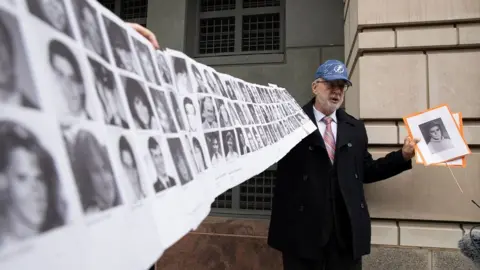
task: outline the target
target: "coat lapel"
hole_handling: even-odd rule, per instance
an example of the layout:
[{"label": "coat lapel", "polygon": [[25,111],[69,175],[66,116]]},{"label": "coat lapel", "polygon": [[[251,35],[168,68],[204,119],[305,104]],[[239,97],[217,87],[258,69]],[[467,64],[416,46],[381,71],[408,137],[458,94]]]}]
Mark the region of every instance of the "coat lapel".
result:
[{"label": "coat lapel", "polygon": [[[324,149],[326,149],[324,141],[322,136],[318,128],[310,135],[312,145],[320,147]],[[314,99],[313,99],[303,107],[303,109],[306,114],[315,125],[316,127],[318,126],[314,115],[313,108]]]},{"label": "coat lapel", "polygon": [[337,109],[337,134],[336,149],[336,153],[337,153],[343,148],[341,147],[347,146],[351,147],[352,145],[354,133],[353,126],[354,128],[354,123],[352,122],[350,118],[343,109],[339,109],[338,111]]}]

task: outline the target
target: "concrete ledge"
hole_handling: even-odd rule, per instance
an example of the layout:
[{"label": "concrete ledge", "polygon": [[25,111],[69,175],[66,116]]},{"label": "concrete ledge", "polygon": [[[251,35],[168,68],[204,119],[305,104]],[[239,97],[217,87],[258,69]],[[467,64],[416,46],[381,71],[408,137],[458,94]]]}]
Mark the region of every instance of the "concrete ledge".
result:
[{"label": "concrete ledge", "polygon": [[399,245],[399,232],[397,224],[395,221],[378,221],[372,220],[372,234],[371,243],[377,245]]},{"label": "concrete ledge", "polygon": [[465,270],[475,270],[474,264],[466,257],[462,255],[460,251],[444,250],[432,250],[432,270],[450,270],[454,269]]},{"label": "concrete ledge", "polygon": [[457,26],[459,33],[459,43],[462,44],[480,44],[480,23],[476,23],[474,24],[463,24],[457,25]]},{"label": "concrete ledge", "polygon": [[480,145],[480,123],[467,123],[465,124],[464,125],[464,135],[466,142],[470,145]]},{"label": "concrete ledge", "polygon": [[283,63],[285,60],[285,55],[282,53],[276,53],[274,54],[265,54],[243,55],[220,56],[204,57],[197,57],[193,59],[208,66],[218,66],[233,65],[256,64],[260,64]]},{"label": "concrete ledge", "polygon": [[373,246],[370,255],[364,257],[362,264],[363,264],[363,269],[374,270],[430,270],[431,267],[429,250],[416,248],[383,247],[381,246]]},{"label": "concrete ledge", "polygon": [[367,133],[369,140],[369,144],[375,145],[376,144],[397,144],[399,140],[398,137],[398,128],[395,122],[367,123],[369,122],[365,123]]},{"label": "concrete ledge", "polygon": [[[376,49],[395,48],[395,33],[393,29],[365,29],[363,32],[359,33],[358,39],[359,41],[358,49]],[[357,51],[353,51],[352,54],[355,55]]]},{"label": "concrete ledge", "polygon": [[446,26],[425,26],[419,27],[397,28],[396,31],[397,36],[396,43],[396,47],[428,47],[433,46],[437,47],[444,46],[450,46],[457,45],[457,32],[456,28],[452,25],[448,25]]},{"label": "concrete ledge", "polygon": [[459,225],[451,224],[432,223],[420,222],[399,222],[400,232],[400,245],[405,246],[430,247],[443,248],[451,248],[455,249],[458,248],[458,241],[462,238],[463,232]]}]

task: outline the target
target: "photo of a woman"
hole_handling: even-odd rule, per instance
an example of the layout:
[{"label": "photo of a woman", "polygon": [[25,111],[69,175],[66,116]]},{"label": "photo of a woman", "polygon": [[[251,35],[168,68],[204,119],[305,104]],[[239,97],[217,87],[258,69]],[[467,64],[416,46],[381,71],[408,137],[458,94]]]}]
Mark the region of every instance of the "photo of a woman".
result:
[{"label": "photo of a woman", "polygon": [[27,0],[27,5],[30,12],[45,23],[50,26],[54,29],[61,32],[70,37],[73,38],[72,30],[70,21],[67,10],[65,4],[62,0],[51,0],[47,1],[43,0]]},{"label": "photo of a woman", "polygon": [[150,104],[148,97],[144,88],[138,81],[132,78],[128,77],[124,77],[125,81],[124,86],[128,103],[133,120],[137,128],[142,129],[154,129],[158,128],[158,122],[154,117],[153,110]]},{"label": "photo of a woman", "polygon": [[0,190],[0,247],[20,242],[64,225],[66,206],[61,196],[59,177],[54,159],[50,153],[38,139],[35,134],[23,125],[9,120],[0,120],[0,177],[1,181]]},{"label": "photo of a woman", "polygon": [[80,197],[83,210],[85,214],[95,213],[105,211],[121,204],[122,202],[108,154],[106,146],[100,143],[94,134],[89,130],[82,128],[76,129],[76,126],[62,126],[65,145],[67,149],[72,170],[77,186]]},{"label": "photo of a woman", "polygon": [[203,172],[207,167],[204,156],[203,150],[199,140],[195,137],[193,137],[192,140],[193,149],[195,162],[197,167],[197,171],[199,172]]},{"label": "photo of a woman", "polygon": [[141,182],[139,170],[135,156],[131,145],[125,136],[121,136],[118,143],[118,148],[120,157],[120,161],[123,168],[124,175],[126,176],[128,180],[127,189],[126,189],[129,200],[134,203],[146,197],[146,192]]},{"label": "photo of a woman", "polygon": [[233,130],[230,130],[222,132],[224,146],[224,150],[225,156],[227,161],[231,161],[238,157],[239,156],[237,148],[238,148],[237,145],[235,135]]}]

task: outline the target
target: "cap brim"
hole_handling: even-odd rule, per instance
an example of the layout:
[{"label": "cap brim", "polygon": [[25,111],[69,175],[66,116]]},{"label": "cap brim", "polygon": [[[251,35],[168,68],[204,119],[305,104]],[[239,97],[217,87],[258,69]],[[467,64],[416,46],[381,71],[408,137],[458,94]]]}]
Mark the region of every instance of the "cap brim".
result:
[{"label": "cap brim", "polygon": [[352,86],[352,82],[347,78],[343,76],[339,75],[329,75],[331,76],[326,76],[322,78],[326,81],[341,80],[342,80],[346,81],[349,86]]}]

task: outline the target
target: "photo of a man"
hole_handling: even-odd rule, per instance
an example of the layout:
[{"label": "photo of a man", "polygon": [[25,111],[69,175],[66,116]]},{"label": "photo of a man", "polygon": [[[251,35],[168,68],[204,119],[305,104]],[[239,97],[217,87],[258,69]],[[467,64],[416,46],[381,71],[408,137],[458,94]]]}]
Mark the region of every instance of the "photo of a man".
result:
[{"label": "photo of a man", "polygon": [[210,156],[212,166],[215,166],[221,163],[224,159],[223,153],[220,141],[220,136],[219,132],[211,132],[205,134],[205,138]]},{"label": "photo of a man", "polygon": [[127,31],[115,22],[104,16],[103,17],[104,23],[106,28],[115,63],[118,68],[134,73],[139,74],[139,68],[137,63],[134,57],[132,48]]},{"label": "photo of a man", "polygon": [[148,46],[136,39],[133,39],[134,49],[135,47],[135,52],[137,55],[145,78],[148,82],[159,85],[160,83],[154,68],[152,56]]},{"label": "photo of a man", "polygon": [[148,142],[148,147],[152,162],[155,168],[156,174],[156,179],[154,182],[153,186],[156,193],[160,192],[176,185],[175,179],[171,176],[167,174],[166,166],[165,162],[165,158],[160,145],[156,137],[149,137]]},{"label": "photo of a man", "polygon": [[203,129],[207,129],[218,128],[218,123],[217,118],[216,111],[213,99],[212,97],[207,96],[200,99],[200,106],[201,118]]},{"label": "photo of a man", "polygon": [[175,122],[169,104],[168,104],[165,92],[157,89],[150,88],[150,90],[156,112],[160,122],[160,126],[162,127],[164,133],[177,133],[177,127],[175,126]]},{"label": "photo of a man", "polygon": [[92,68],[92,74],[94,78],[94,82],[97,93],[101,106],[103,110],[103,117],[106,124],[112,125],[128,129],[129,126],[125,118],[125,109],[122,103],[116,82],[112,71],[110,70],[102,64],[92,58],[89,58],[90,67]]},{"label": "photo of a man", "polygon": [[185,114],[187,119],[188,129],[189,131],[193,132],[197,131],[200,123],[200,119],[198,116],[197,112],[197,108],[194,103],[192,99],[186,96],[183,100],[183,105]]},{"label": "photo of a man", "polygon": [[454,148],[454,145],[449,135],[441,118],[437,118],[429,121],[419,125],[419,129],[421,130],[423,137],[431,153],[434,154],[438,153]]},{"label": "photo of a man", "polygon": [[109,62],[106,52],[104,39],[103,39],[99,20],[97,16],[97,10],[93,8],[91,4],[86,0],[72,0],[72,2],[80,30],[83,43],[86,48],[91,51],[99,55],[108,62]]}]

